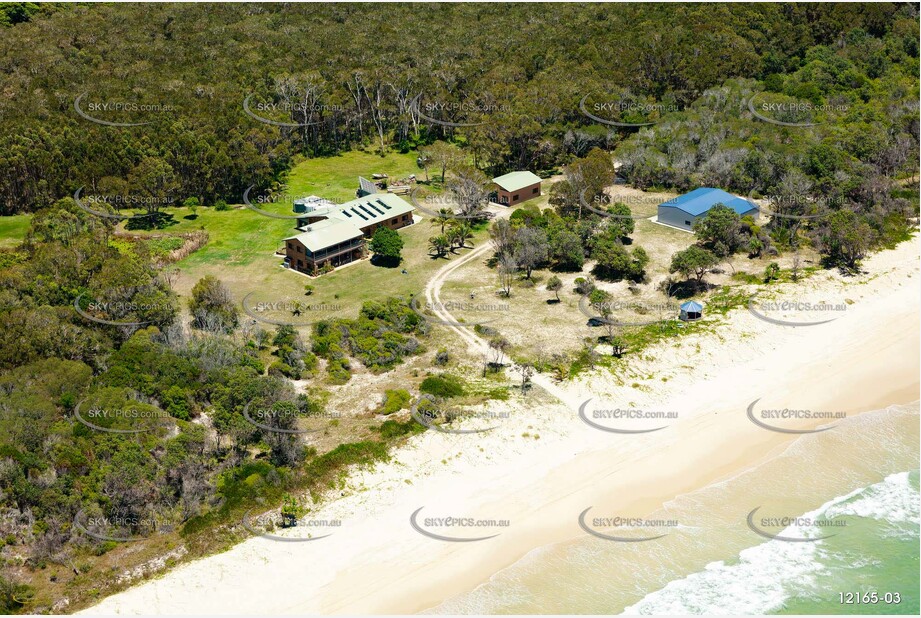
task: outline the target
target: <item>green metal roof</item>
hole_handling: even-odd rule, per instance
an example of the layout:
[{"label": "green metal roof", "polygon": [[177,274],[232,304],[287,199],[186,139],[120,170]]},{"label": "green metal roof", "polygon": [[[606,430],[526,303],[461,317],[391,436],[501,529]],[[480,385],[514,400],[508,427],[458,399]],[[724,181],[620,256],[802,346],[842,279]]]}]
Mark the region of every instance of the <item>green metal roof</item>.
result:
[{"label": "green metal roof", "polygon": [[516,171],[494,178],[493,182],[506,191],[510,192],[519,190],[537,183],[541,182],[541,178],[529,171]]},{"label": "green metal roof", "polygon": [[330,210],[329,217],[352,223],[361,228],[414,211],[413,206],[398,196],[388,193],[375,193],[342,204],[335,209]]},{"label": "green metal roof", "polygon": [[285,241],[295,239],[299,241],[309,250],[314,253],[343,242],[364,236],[361,230],[356,226],[348,222],[332,219],[325,219],[300,228],[302,233],[286,238]]},{"label": "green metal roof", "polygon": [[328,247],[362,236],[362,229],[389,219],[413,212],[414,207],[397,195],[386,193],[375,193],[338,205],[330,205],[319,210],[304,213],[304,218],[315,217],[326,217],[319,221],[297,227],[300,233],[284,240],[297,239],[312,252],[317,252]]}]

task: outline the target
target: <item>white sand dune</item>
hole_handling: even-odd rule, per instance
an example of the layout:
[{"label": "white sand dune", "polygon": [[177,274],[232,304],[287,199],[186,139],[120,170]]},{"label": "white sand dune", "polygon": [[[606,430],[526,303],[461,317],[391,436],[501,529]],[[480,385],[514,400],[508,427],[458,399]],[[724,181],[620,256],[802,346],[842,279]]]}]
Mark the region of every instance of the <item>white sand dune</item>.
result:
[{"label": "white sand dune", "polygon": [[[605,373],[553,387],[552,396],[537,387],[526,406],[501,402],[494,409],[512,412],[497,430],[483,434],[453,435],[431,431],[416,437],[388,463],[353,475],[343,496],[313,514],[318,519],[340,518],[344,525],[330,537],[307,543],[283,543],[255,537],[222,554],[183,565],[158,578],[109,597],[84,613],[129,614],[413,613],[478,585],[534,548],[583,535],[576,517],[588,505],[637,516],[649,513],[668,500],[736,474],[777,453],[797,436],[762,430],[747,419],[746,406],[759,397],[768,406],[856,413],[919,400],[919,317],[921,313],[918,242],[913,241],[865,260],[866,274],[852,278],[822,272],[799,288],[814,299],[835,302],[852,301],[834,322],[803,328],[780,327],[761,321],[743,309],[732,312],[716,333],[684,337],[647,351],[630,366],[636,374],[648,376],[641,389],[618,385]],[[661,431],[637,435],[618,435],[591,429],[573,411],[589,396],[625,407],[679,411],[679,418]],[[511,525],[494,538],[476,543],[447,543],[423,536],[410,527],[409,516],[419,507],[436,514],[508,519]],[[806,428],[828,422],[802,420],[797,427]]]}]

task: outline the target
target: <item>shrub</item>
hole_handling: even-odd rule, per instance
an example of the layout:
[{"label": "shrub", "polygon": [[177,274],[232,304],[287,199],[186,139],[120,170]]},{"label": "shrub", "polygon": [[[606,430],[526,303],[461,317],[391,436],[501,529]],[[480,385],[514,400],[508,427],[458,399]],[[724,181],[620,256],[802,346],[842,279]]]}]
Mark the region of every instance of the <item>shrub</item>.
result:
[{"label": "shrub", "polygon": [[474,332],[482,336],[487,337],[492,337],[498,335],[498,331],[491,327],[481,324],[474,324]]},{"label": "shrub", "polygon": [[613,239],[609,236],[605,236],[594,245],[593,256],[597,261],[592,273],[603,279],[613,281],[619,281],[623,279],[629,279],[633,281],[641,281],[645,276],[645,268],[649,260],[648,255],[642,247],[634,247],[629,253],[619,240]]},{"label": "shrub", "polygon": [[293,379],[301,378],[299,372],[287,364],[281,361],[274,361],[269,367],[268,372],[270,376],[284,376]]},{"label": "shrub", "polygon": [[579,277],[574,280],[575,286],[574,290],[578,294],[585,296],[591,294],[591,292],[595,290],[595,285],[593,277]]},{"label": "shrub", "polygon": [[305,352],[302,358],[303,365],[303,369],[301,377],[303,379],[315,373],[319,363],[317,356],[310,352]]},{"label": "shrub", "polygon": [[610,293],[603,290],[597,289],[593,289],[589,295],[588,294],[588,299],[591,304],[594,305],[602,304],[608,301],[611,297]]},{"label": "shrub", "polygon": [[775,262],[771,262],[766,268],[764,274],[764,281],[768,283],[775,280],[779,277],[780,271],[779,265]]},{"label": "shrub", "polygon": [[303,515],[305,510],[296,499],[288,494],[285,494],[283,498],[283,504],[280,511],[282,519],[282,527],[291,527],[297,524],[297,520]]},{"label": "shrub", "polygon": [[327,371],[330,381],[334,384],[345,384],[351,377],[350,367],[347,359],[343,358],[330,360]]},{"label": "shrub", "polygon": [[382,404],[376,413],[387,415],[397,412],[403,409],[408,409],[411,398],[410,393],[404,389],[387,389],[385,393]]},{"label": "shrub", "polygon": [[547,281],[546,288],[549,291],[554,292],[556,301],[559,301],[559,292],[563,286],[563,282],[558,276],[554,275]]},{"label": "shrub", "polygon": [[219,280],[211,275],[207,275],[198,281],[192,289],[189,307],[194,319],[193,324],[196,328],[209,329],[218,329],[229,331],[237,326],[239,317],[239,310],[228,288]]},{"label": "shrub", "polygon": [[188,421],[191,417],[191,407],[190,398],[181,387],[174,385],[167,390],[162,399],[165,411],[171,416],[178,419]]},{"label": "shrub", "polygon": [[420,386],[420,391],[434,396],[447,398],[459,396],[464,394],[464,386],[462,381],[457,377],[450,374],[442,374],[440,375],[435,375],[425,378]]},{"label": "shrub", "polygon": [[305,465],[305,471],[309,477],[319,480],[328,479],[331,473],[338,471],[349,465],[367,465],[379,461],[387,461],[389,457],[386,445],[380,442],[372,441],[341,444],[334,449],[312,460]]},{"label": "shrub", "polygon": [[30,601],[34,595],[33,589],[29,586],[19,582],[0,575],[0,611],[4,614],[12,614],[17,613],[22,609],[26,602]]},{"label": "shrub", "polygon": [[400,422],[392,420],[385,421],[378,429],[382,438],[387,439],[391,439],[423,432],[425,429],[421,424],[412,419],[405,422]]},{"label": "shrub", "polygon": [[278,326],[278,327],[272,341],[272,345],[279,347],[286,347],[293,348],[298,340],[298,336],[293,326],[287,325]]},{"label": "shrub", "polygon": [[367,367],[374,371],[389,369],[401,362],[404,357],[419,352],[421,347],[418,341],[411,334],[423,332],[424,321],[416,312],[399,299],[391,298],[384,301],[370,301],[363,304],[358,320],[340,319],[319,322],[315,325],[312,340],[312,350],[318,355],[328,359],[343,358],[347,352],[356,357]]}]

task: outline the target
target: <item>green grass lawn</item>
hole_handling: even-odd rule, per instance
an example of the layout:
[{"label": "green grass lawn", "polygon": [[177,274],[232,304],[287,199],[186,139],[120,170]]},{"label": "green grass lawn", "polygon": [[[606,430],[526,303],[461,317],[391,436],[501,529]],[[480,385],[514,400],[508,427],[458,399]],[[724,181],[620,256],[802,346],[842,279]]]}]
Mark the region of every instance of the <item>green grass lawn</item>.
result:
[{"label": "green grass lawn", "polygon": [[[404,240],[403,261],[397,269],[375,266],[366,259],[313,279],[281,267],[282,257],[274,253],[283,246],[283,239],[296,233],[295,220],[269,218],[242,206],[221,212],[201,206],[194,219],[187,208],[170,208],[174,223],[160,230],[136,233],[178,234],[204,228],[209,234],[209,244],[170,267],[181,270],[174,286],[180,295],[187,296],[196,282],[205,275],[212,275],[225,282],[238,302],[254,291],[253,302],[272,302],[297,299],[305,303],[329,305],[331,309],[310,313],[310,320],[336,316],[356,317],[363,301],[421,292],[426,282],[446,261],[457,257],[434,259],[428,255],[428,238],[436,234],[438,229],[416,211],[414,225],[401,229],[399,233]],[[390,153],[385,157],[354,151],[338,157],[305,160],[295,166],[289,177],[291,196],[314,195],[340,200],[354,198],[358,174],[369,178],[372,173],[385,173],[395,180],[417,172],[414,154]],[[282,214],[291,214],[288,201],[276,204],[259,204],[261,209]],[[476,245],[489,240],[485,226],[475,232],[472,242]],[[307,283],[314,287],[313,295],[304,297],[304,287]]]},{"label": "green grass lawn", "polygon": [[0,248],[14,247],[20,243],[24,238],[29,227],[32,215],[28,214],[5,216],[0,217]]},{"label": "green grass lawn", "polygon": [[[192,231],[203,225],[210,235],[209,244],[171,267],[181,270],[175,286],[178,293],[185,296],[202,276],[212,275],[223,281],[239,302],[250,292],[257,292],[252,298],[254,302],[278,302],[297,299],[314,304],[331,305],[330,309],[311,314],[311,320],[334,316],[355,317],[364,301],[398,295],[418,294],[435,271],[446,262],[446,258],[434,259],[428,255],[428,238],[438,230],[427,220],[416,216],[417,222],[399,232],[404,241],[403,260],[399,267],[391,268],[372,265],[369,260],[363,260],[314,279],[281,267],[282,258],[273,252],[282,245],[281,239],[292,234],[292,222],[264,217],[244,208],[222,212],[200,209],[196,221],[181,220],[186,209],[177,209],[173,211],[182,222],[169,228],[170,232]],[[488,232],[485,227],[474,233],[473,244],[488,242]],[[306,283],[315,289],[308,300],[303,294]]]},{"label": "green grass lawn", "polygon": [[412,151],[405,154],[390,151],[383,157],[368,152],[352,151],[337,156],[304,160],[296,164],[289,173],[287,179],[288,193],[295,199],[309,195],[314,195],[338,201],[354,199],[358,183],[358,175],[370,179],[372,174],[377,173],[387,174],[390,183],[414,174],[423,181],[426,175],[416,164],[417,153]]}]

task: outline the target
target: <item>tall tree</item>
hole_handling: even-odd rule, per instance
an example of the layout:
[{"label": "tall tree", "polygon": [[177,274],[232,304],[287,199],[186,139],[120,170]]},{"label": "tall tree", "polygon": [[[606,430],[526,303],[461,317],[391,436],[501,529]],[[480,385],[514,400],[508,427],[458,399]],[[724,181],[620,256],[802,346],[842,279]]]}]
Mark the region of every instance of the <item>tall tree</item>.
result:
[{"label": "tall tree", "polygon": [[704,217],[696,219],[692,228],[702,245],[720,258],[725,258],[734,254],[742,247],[743,239],[741,232],[742,227],[740,215],[730,208],[722,204],[717,204],[708,210]]},{"label": "tall tree", "polygon": [[719,262],[719,258],[708,250],[698,246],[694,245],[686,249],[675,253],[672,258],[669,270],[670,273],[678,273],[687,278],[694,276],[699,284],[707,272]]},{"label": "tall tree", "polygon": [[549,254],[549,244],[546,232],[540,228],[522,227],[515,232],[514,241],[514,257],[519,266],[524,269],[526,278],[530,279],[534,269],[547,261]]}]

